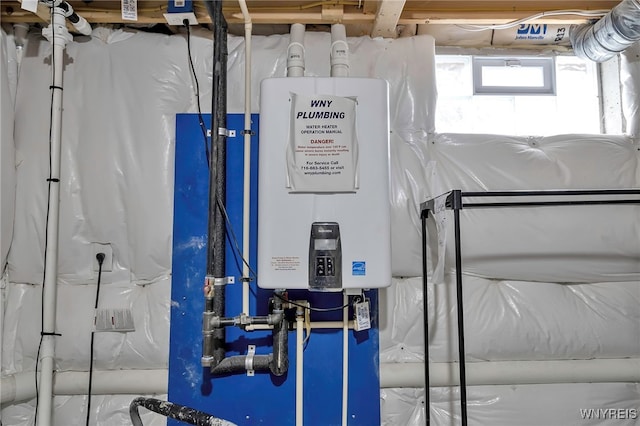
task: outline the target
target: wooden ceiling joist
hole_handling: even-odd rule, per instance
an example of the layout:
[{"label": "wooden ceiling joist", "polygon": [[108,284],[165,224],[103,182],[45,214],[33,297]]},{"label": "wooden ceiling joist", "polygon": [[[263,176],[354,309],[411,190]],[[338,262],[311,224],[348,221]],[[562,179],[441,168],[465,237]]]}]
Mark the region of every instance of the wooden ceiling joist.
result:
[{"label": "wooden ceiling joist", "polygon": [[407,0],[382,0],[379,5],[372,30],[371,35],[373,37],[384,37],[395,38],[397,35],[396,28]]},{"label": "wooden ceiling joist", "polygon": [[[247,4],[254,24],[289,24],[293,23],[314,24],[345,23],[349,32],[349,24],[359,28],[366,27],[371,28],[371,36],[396,37],[396,25],[423,24],[498,24],[527,17],[540,12],[554,10],[609,10],[620,2],[608,0],[477,0],[439,0],[432,1],[416,0],[248,0]],[[92,24],[167,24],[163,14],[167,12],[167,0],[138,0],[138,22],[122,20],[121,0],[101,0],[88,3],[77,0],[68,0],[77,12]],[[0,19],[5,23],[27,22],[32,23],[48,21],[48,8],[40,6],[37,15],[21,9],[20,0],[1,0],[0,5]],[[223,0],[223,12],[229,23],[242,23],[244,19],[237,0]],[[535,21],[539,23],[582,23],[590,18],[574,15],[552,16]],[[194,0],[194,12],[200,24],[211,24],[203,0]]]}]

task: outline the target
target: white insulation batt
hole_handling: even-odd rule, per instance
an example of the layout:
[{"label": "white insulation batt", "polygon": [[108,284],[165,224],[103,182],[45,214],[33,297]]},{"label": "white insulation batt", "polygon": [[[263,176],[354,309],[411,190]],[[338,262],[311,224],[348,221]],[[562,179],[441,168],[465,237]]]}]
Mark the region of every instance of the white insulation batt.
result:
[{"label": "white insulation batt", "polygon": [[[92,37],[78,37],[67,46],[65,57],[59,259],[57,367],[60,371],[87,370],[96,278],[91,243],[110,243],[113,250],[112,271],[103,273],[100,307],[132,310],[136,332],[96,334],[95,367],[99,370],[166,369],[168,360],[175,113],[196,112],[194,83],[189,71],[185,36],[96,28]],[[638,208],[605,206],[463,213],[464,284],[469,362],[571,360],[640,358],[640,212]],[[349,38],[351,76],[384,78],[390,83],[392,247],[393,286],[381,292],[381,363],[421,363],[424,359],[419,204],[450,189],[475,190],[614,188],[640,187],[639,146],[630,136],[568,135],[540,138],[435,133],[436,86],[433,37],[427,35],[396,39]],[[17,80],[15,54],[10,38],[2,33],[2,124],[0,160],[2,207],[1,246],[4,263],[11,210],[15,206],[12,246],[8,256],[8,281],[3,295],[2,376],[33,371],[39,338],[48,162],[50,46],[38,33],[29,36]],[[640,409],[638,383],[590,383],[588,377],[551,384],[482,385],[469,387],[469,421],[475,425],[590,425],[598,422],[581,420],[579,409]],[[434,363],[456,361],[455,291],[450,278],[452,241],[447,241],[445,275],[428,289],[430,356]],[[252,109],[258,113],[260,80],[285,75],[288,35],[253,38]],[[381,390],[383,425],[411,426],[424,424],[424,388]],[[212,53],[211,32],[195,31],[191,45],[205,113],[211,109]],[[229,36],[228,112],[243,112],[244,39]],[[306,33],[306,75],[329,76],[330,34]],[[457,387],[432,388],[433,425],[456,425],[459,407]],[[96,396],[94,419],[99,425],[126,425],[129,396]],[[627,128],[637,128],[638,58],[622,61]],[[86,396],[56,396],[55,425],[83,424]],[[2,424],[26,426],[33,424],[34,400],[3,404]],[[15,91],[15,131],[7,130],[13,111],[4,90]],[[147,416],[144,424],[163,424],[163,420]],[[624,419],[609,424],[636,424]],[[16,181],[14,205],[12,178]]]},{"label": "white insulation batt", "polygon": [[13,132],[14,110],[14,104],[17,79],[17,67],[16,50],[12,42],[4,31],[0,31],[0,81],[0,187],[0,276],[4,274],[8,251],[12,241],[15,198],[15,146]]}]

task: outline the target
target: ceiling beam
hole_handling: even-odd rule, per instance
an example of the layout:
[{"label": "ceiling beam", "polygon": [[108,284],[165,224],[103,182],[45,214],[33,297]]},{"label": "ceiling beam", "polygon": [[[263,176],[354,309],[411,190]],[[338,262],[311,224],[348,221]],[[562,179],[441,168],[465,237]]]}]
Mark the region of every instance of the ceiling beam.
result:
[{"label": "ceiling beam", "polygon": [[344,9],[343,5],[326,3],[322,4],[321,15],[322,20],[328,23],[340,23],[344,16]]},{"label": "ceiling beam", "polygon": [[[409,0],[364,0],[360,1],[344,0],[319,1],[291,0],[277,2],[248,0],[253,24],[332,24],[338,22],[360,26],[374,26],[373,36],[395,37],[395,26],[413,24],[498,24],[527,17],[539,12],[569,8],[574,9],[609,9],[620,2],[607,0],[574,1],[570,0],[506,1],[457,0],[435,1]],[[163,15],[167,6],[166,1],[138,0],[138,22],[124,21],[121,16],[120,1],[100,0],[87,4],[82,1],[69,0],[76,12],[93,24],[106,23],[131,25],[136,24],[167,24]],[[38,16],[21,8],[18,0],[1,0],[0,5],[0,20],[4,23],[38,23],[48,21],[48,9],[40,4]],[[243,23],[244,19],[236,1],[225,1],[223,11],[228,23]],[[564,15],[539,19],[536,23],[582,23],[590,18]],[[211,21],[202,1],[194,1],[194,11],[199,22],[210,25]]]},{"label": "ceiling beam", "polygon": [[372,37],[394,38],[397,36],[396,27],[405,5],[406,0],[382,0],[379,5],[374,22],[371,34]]}]

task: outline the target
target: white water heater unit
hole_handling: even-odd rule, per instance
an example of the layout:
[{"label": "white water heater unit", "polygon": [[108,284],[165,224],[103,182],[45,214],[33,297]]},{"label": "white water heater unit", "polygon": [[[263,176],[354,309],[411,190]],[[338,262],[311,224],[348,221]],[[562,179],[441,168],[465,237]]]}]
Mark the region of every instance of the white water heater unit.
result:
[{"label": "white water heater unit", "polygon": [[264,79],[261,86],[259,157],[258,246],[258,285],[263,288],[305,289],[321,291],[339,291],[350,288],[376,288],[389,286],[391,282],[389,172],[389,116],[388,85],[385,80],[358,78],[289,77]]}]

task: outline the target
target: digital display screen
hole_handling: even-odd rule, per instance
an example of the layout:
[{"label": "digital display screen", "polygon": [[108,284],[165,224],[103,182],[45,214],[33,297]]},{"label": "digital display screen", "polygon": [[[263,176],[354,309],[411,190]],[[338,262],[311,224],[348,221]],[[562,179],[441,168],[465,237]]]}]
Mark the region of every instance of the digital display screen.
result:
[{"label": "digital display screen", "polygon": [[314,249],[317,250],[336,250],[337,248],[337,240],[335,239],[315,239],[314,244]]}]

